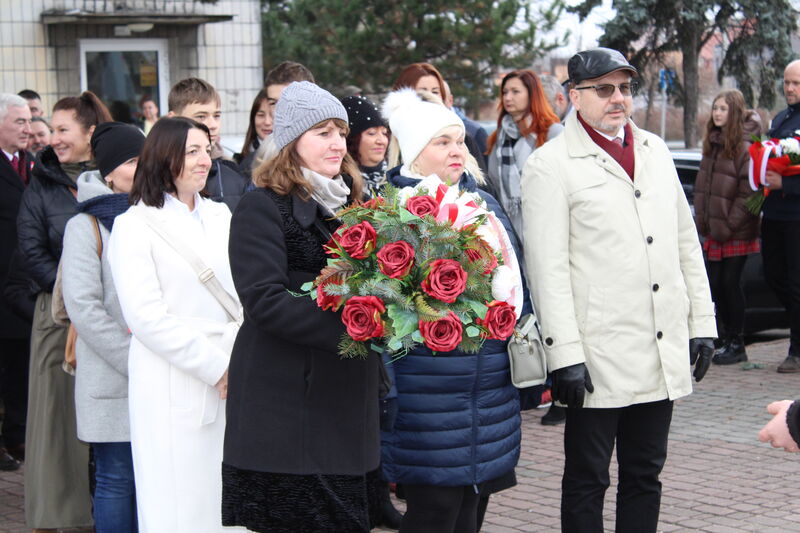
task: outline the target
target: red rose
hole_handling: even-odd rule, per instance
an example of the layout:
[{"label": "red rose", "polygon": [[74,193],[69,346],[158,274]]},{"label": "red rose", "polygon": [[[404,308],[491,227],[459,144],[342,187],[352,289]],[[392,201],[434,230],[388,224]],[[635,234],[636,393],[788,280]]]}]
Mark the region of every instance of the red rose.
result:
[{"label": "red rose", "polygon": [[490,246],[486,242],[479,238],[473,247],[466,248],[466,256],[471,263],[478,261],[485,261],[486,266],[483,272],[486,275],[490,274],[498,265],[498,261],[496,256]]},{"label": "red rose", "polygon": [[426,277],[421,284],[423,291],[429,295],[437,299],[447,303],[453,303],[459,295],[463,293],[466,287],[467,276],[466,272],[458,261],[451,259],[437,259],[431,264]]},{"label": "red rose", "polygon": [[346,327],[348,335],[355,341],[365,341],[371,338],[384,336],[384,324],[381,316],[385,311],[385,307],[382,300],[374,296],[355,296],[346,301],[342,315],[342,321]]},{"label": "red rose", "polygon": [[486,315],[483,319],[476,319],[476,323],[484,327],[488,330],[488,335],[484,334],[485,337],[490,339],[505,340],[511,336],[514,330],[517,320],[514,307],[505,302],[495,300],[488,304],[488,309]]},{"label": "red rose", "polygon": [[339,234],[336,239],[340,246],[354,259],[365,259],[375,249],[377,236],[374,228],[368,221],[364,221],[346,229]]},{"label": "red rose", "polygon": [[408,198],[405,208],[411,213],[419,217],[422,217],[429,214],[435,217],[437,216],[439,210],[439,206],[435,199],[429,196],[426,195],[422,196],[416,196]]},{"label": "red rose", "polygon": [[408,243],[404,241],[397,241],[384,245],[377,253],[378,265],[381,272],[391,278],[400,279],[408,275],[414,263],[415,251],[413,247]]},{"label": "red rose", "polygon": [[338,311],[338,310],[342,304],[342,295],[333,295],[327,294],[324,290],[326,286],[335,283],[326,283],[316,287],[316,299],[318,307],[324,310]]},{"label": "red rose", "polygon": [[431,322],[419,321],[419,328],[426,346],[432,350],[438,352],[448,352],[454,350],[460,343],[462,339],[463,326],[460,319],[450,310],[444,318]]}]

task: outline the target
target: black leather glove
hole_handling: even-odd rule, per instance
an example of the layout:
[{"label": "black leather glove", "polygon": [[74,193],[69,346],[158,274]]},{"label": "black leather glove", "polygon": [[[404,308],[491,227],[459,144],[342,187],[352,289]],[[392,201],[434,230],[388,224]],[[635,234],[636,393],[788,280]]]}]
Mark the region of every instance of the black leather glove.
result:
[{"label": "black leather glove", "polygon": [[695,378],[696,382],[700,382],[705,375],[711,363],[714,350],[713,338],[691,338],[689,344],[690,364],[695,366],[693,374]]},{"label": "black leather glove", "polygon": [[552,397],[563,405],[570,407],[582,407],[584,402],[585,392],[593,392],[594,388],[587,368],[583,362],[573,365],[554,370],[552,374]]}]

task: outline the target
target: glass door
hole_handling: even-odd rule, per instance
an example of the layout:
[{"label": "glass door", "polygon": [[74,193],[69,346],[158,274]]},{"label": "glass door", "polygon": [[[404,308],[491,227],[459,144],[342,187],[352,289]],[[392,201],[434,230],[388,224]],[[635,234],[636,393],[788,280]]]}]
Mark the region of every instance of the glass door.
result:
[{"label": "glass door", "polygon": [[160,114],[165,115],[167,111],[167,95],[169,91],[167,41],[163,39],[82,39],[80,43],[81,77],[81,90],[91,90],[108,106],[115,120],[140,125],[143,117],[140,107],[142,101],[146,96],[153,100],[159,108]]}]

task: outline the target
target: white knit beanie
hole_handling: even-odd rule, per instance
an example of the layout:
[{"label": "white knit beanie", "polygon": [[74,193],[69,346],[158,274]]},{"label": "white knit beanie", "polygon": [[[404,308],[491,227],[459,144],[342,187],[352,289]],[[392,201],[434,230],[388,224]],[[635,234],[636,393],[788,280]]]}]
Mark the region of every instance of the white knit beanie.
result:
[{"label": "white knit beanie", "polygon": [[443,129],[450,126],[458,126],[464,131],[464,124],[455,112],[443,105],[423,101],[412,88],[403,88],[389,94],[386,98],[383,105],[383,115],[388,120],[392,134],[397,138],[400,148],[403,163],[410,167],[421,152],[434,137],[438,133]]},{"label": "white knit beanie", "polygon": [[346,123],[348,122],[348,115],[342,103],[330,93],[313,83],[304,81],[290,83],[283,92],[276,105],[272,136],[277,152],[317,124],[330,119],[340,119]]}]

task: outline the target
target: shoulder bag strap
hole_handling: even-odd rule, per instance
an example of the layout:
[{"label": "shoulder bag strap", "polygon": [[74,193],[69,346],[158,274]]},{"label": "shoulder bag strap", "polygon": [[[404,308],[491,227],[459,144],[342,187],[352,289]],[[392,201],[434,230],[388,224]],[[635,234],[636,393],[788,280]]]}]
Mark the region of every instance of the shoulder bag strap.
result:
[{"label": "shoulder bag strap", "polygon": [[89,215],[93,223],[93,227],[96,240],[96,249],[98,257],[102,259],[103,244],[100,231],[98,220],[95,216]]},{"label": "shoulder bag strap", "polygon": [[222,286],[211,268],[206,266],[199,256],[181,240],[177,238],[162,226],[156,218],[147,209],[138,209],[136,210],[151,229],[182,256],[192,267],[201,282],[218,301],[232,320],[236,322],[241,322],[239,305]]}]

